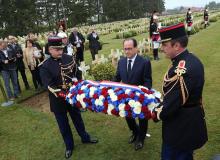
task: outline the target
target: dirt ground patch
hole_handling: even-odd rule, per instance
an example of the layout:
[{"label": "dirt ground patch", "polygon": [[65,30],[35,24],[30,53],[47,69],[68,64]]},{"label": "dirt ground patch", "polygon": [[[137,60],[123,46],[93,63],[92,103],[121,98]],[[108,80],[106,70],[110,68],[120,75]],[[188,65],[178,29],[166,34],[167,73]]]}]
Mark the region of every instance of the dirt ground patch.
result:
[{"label": "dirt ground patch", "polygon": [[41,112],[46,112],[46,113],[50,112],[49,101],[48,92],[44,91],[46,92],[41,93],[26,100],[21,103],[23,105],[29,107],[31,107]]}]

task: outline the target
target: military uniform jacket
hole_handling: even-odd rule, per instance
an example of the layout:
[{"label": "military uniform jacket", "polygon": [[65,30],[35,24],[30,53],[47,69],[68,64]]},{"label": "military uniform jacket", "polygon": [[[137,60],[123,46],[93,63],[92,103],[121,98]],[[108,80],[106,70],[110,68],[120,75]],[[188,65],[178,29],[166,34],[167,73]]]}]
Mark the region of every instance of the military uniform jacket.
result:
[{"label": "military uniform jacket", "polygon": [[[62,88],[63,82],[61,75],[61,68],[60,64],[65,65],[71,63],[72,59],[72,57],[65,54],[63,54],[61,59],[55,59],[51,57],[46,60],[40,67],[40,74],[44,87],[47,88],[49,86],[54,89]],[[52,112],[63,112],[68,111],[66,110],[70,108],[73,107],[64,100],[64,99],[57,97],[52,93],[49,91],[50,108]],[[77,79],[81,79],[81,73],[79,70],[75,70],[77,69],[77,65],[75,65],[75,69],[71,74],[72,77],[76,77]]]},{"label": "military uniform jacket", "polygon": [[160,117],[162,121],[162,134],[163,142],[171,146],[179,149],[188,150],[193,150],[199,148],[204,145],[207,140],[207,131],[204,117],[205,117],[203,108],[201,103],[202,93],[204,82],[204,69],[202,64],[198,58],[186,50],[180,54],[172,60],[172,65],[164,77],[164,81],[163,88],[164,93],[163,108],[160,114]]}]

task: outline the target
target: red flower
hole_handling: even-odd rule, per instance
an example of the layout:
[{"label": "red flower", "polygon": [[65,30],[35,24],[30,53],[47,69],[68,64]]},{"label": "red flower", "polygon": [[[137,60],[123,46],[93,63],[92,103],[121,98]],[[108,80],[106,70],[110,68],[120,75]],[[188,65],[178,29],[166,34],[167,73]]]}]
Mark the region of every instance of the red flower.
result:
[{"label": "red flower", "polygon": [[141,88],[142,91],[148,94],[153,94],[153,92],[144,88]]},{"label": "red flower", "polygon": [[142,103],[143,102],[145,97],[144,96],[142,93],[139,97],[139,101]]},{"label": "red flower", "polygon": [[134,93],[130,93],[130,98],[132,98],[132,100],[135,96],[135,94]]},{"label": "red flower", "polygon": [[81,102],[77,102],[76,104],[77,108],[82,108],[81,104],[79,103]]},{"label": "red flower", "polygon": [[148,106],[142,106],[141,110],[143,113],[147,113],[149,111],[147,107]]},{"label": "red flower", "polygon": [[104,107],[107,108],[108,108],[108,101],[104,101]]},{"label": "red flower", "polygon": [[98,97],[98,94],[94,94],[93,97],[95,99],[99,98]]},{"label": "red flower", "polygon": [[103,88],[101,91],[101,96],[102,94],[105,98],[106,97],[108,96],[108,92],[107,88]]},{"label": "red flower", "polygon": [[114,115],[119,116],[119,113],[114,109],[110,112]]},{"label": "red flower", "polygon": [[128,105],[125,105],[125,111],[130,111],[131,108],[130,105],[126,104]]},{"label": "red flower", "polygon": [[79,95],[84,93],[83,90],[79,90],[78,93]]},{"label": "red flower", "polygon": [[123,99],[123,95],[121,94],[119,95],[118,96],[118,100],[122,100]]}]

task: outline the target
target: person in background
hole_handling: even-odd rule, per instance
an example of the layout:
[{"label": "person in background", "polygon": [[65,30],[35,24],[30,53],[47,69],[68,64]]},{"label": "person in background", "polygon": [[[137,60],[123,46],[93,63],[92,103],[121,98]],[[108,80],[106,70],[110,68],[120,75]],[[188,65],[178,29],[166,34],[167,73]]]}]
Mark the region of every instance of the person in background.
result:
[{"label": "person in background", "polygon": [[[14,51],[10,48],[9,48],[6,40],[0,40],[0,64],[2,68],[2,70],[1,71],[5,86],[9,100],[14,100],[14,99],[19,97],[19,91],[17,75],[16,70],[17,69],[16,62],[16,55]],[[13,90],[14,92],[12,93],[10,85],[10,81],[12,82]]]},{"label": "person in background", "polygon": [[85,39],[82,34],[78,32],[77,28],[73,28],[73,32],[70,34],[69,38],[69,42],[74,46],[75,46],[77,51],[76,52],[76,61],[79,62],[85,61],[84,60],[84,47]]},{"label": "person in background", "polygon": [[[149,60],[142,57],[138,55],[137,42],[135,39],[131,38],[129,39],[125,39],[123,43],[123,46],[126,57],[124,57],[119,60],[117,69],[114,81],[132,85],[141,85],[151,89],[152,85],[152,75],[151,64]],[[132,134],[129,139],[128,143],[130,144],[134,143],[134,148],[135,150],[139,150],[143,148],[144,144],[144,142],[148,128],[148,121],[145,117],[144,119],[139,118],[139,125],[138,125],[133,117],[126,117],[126,121],[130,130],[132,131]]]},{"label": "person in background", "polygon": [[27,40],[26,41],[26,47],[24,51],[24,59],[32,75],[32,78],[34,86],[36,90],[39,89],[41,88],[39,87],[43,87],[39,73],[39,71],[38,64],[40,63],[41,53],[40,53],[41,51],[37,49],[37,48],[33,46],[34,42],[30,39],[29,39]]},{"label": "person in background", "polygon": [[178,24],[162,28],[159,31],[161,39],[162,44],[161,49],[164,53],[166,57],[170,59],[172,63],[169,68],[164,77],[163,88],[163,102],[157,107],[153,109],[152,116],[155,122],[162,120],[162,145],[161,160],[193,160],[193,156],[194,150],[202,147],[206,143],[208,139],[207,134],[207,130],[205,120],[205,115],[202,103],[202,94],[204,83],[204,68],[201,62],[194,54],[190,53],[187,49],[188,41],[188,37],[186,33],[184,23],[180,23]]},{"label": "person in background", "polygon": [[159,44],[160,36],[158,30],[158,16],[154,15],[153,20],[153,21],[150,26],[150,32],[152,32],[151,35],[152,35],[151,37],[153,52],[154,60],[159,60],[158,54]]},{"label": "person in background", "polygon": [[188,37],[191,33],[193,21],[193,18],[192,13],[190,8],[189,7],[186,15],[187,31]]},{"label": "person in background", "polygon": [[208,8],[205,8],[204,13],[204,28],[206,28],[209,24],[209,17]]},{"label": "person in background", "polygon": [[63,32],[61,32],[56,35],[62,39],[62,42],[64,45],[65,46],[63,51],[65,55],[66,54],[72,56],[74,56],[76,52],[76,50],[74,46],[70,43],[69,43],[67,34]]},{"label": "person in background", "polygon": [[100,42],[97,40],[99,40],[99,36],[98,35],[95,31],[96,30],[92,29],[91,30],[87,37],[87,40],[89,40],[89,48],[92,56],[92,60],[95,60],[95,55],[98,54],[98,50],[100,50],[101,46]]},{"label": "person in background", "polygon": [[[20,45],[18,44],[17,39],[16,37],[12,36],[8,36],[9,44],[8,46],[14,50],[16,55],[17,61],[16,60],[17,66],[17,77],[18,75],[18,71],[20,72],[24,85],[27,90],[30,89],[29,83],[28,83],[25,71],[25,66],[23,60],[23,52]],[[19,78],[18,81],[19,90],[21,93],[21,86],[20,88]]]}]

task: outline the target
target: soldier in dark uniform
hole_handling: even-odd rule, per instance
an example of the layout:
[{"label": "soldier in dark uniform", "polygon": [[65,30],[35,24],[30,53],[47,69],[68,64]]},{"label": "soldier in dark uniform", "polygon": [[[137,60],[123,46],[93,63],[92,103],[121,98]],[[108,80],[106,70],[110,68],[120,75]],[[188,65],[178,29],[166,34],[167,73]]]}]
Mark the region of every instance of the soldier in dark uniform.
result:
[{"label": "soldier in dark uniform", "polygon": [[204,28],[206,28],[208,24],[209,16],[208,10],[207,7],[204,11]]},{"label": "soldier in dark uniform", "polygon": [[159,60],[158,53],[159,43],[160,35],[159,37],[158,26],[158,16],[154,15],[153,20],[153,21],[150,26],[150,33],[151,37],[149,38],[151,38],[153,51],[154,60]]},{"label": "soldier in dark uniform", "polygon": [[67,112],[69,114],[78,133],[81,138],[82,143],[96,143],[99,141],[96,139],[92,139],[85,129],[84,123],[81,116],[80,111],[77,107],[72,106],[63,99],[57,96],[57,91],[64,90],[62,91],[67,91],[69,82],[77,78],[79,80],[82,78],[81,74],[77,68],[77,65],[74,59],[70,56],[63,54],[63,50],[62,39],[56,36],[53,37],[49,37],[48,41],[49,51],[51,57],[46,60],[40,67],[40,74],[44,85],[49,91],[50,109],[54,114],[58,124],[61,133],[66,146],[65,157],[67,158],[71,157],[74,146],[74,141],[72,135],[71,129],[68,120]]},{"label": "soldier in dark uniform", "polygon": [[163,28],[159,30],[161,38],[162,44],[161,48],[164,53],[168,58],[173,61],[164,77],[163,88],[163,101],[159,107],[153,109],[153,116],[155,121],[162,120],[162,159],[171,160],[193,160],[193,152],[204,145],[208,139],[207,134],[204,111],[202,104],[202,94],[204,83],[204,70],[203,65],[199,59],[195,55],[191,53],[186,49],[188,42],[188,37],[186,34],[184,25],[185,24],[181,23],[179,24]]},{"label": "soldier in dark uniform", "polygon": [[186,15],[187,31],[188,37],[190,34],[192,29],[193,19],[191,9],[189,8]]}]

